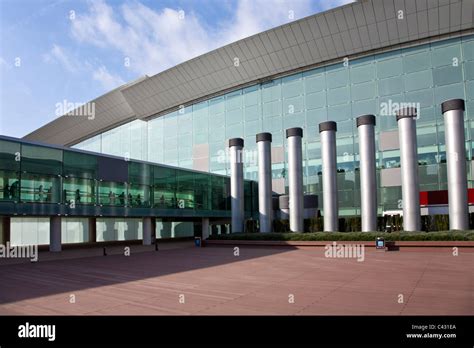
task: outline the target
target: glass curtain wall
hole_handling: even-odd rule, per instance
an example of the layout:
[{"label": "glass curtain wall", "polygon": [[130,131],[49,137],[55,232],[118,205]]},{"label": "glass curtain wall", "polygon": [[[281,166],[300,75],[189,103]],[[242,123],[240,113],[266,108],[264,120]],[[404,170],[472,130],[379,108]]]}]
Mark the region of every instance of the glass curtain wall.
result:
[{"label": "glass curtain wall", "polygon": [[[443,121],[440,110],[441,103],[452,98],[466,99],[466,157],[471,161],[474,138],[474,36],[470,35],[386,52],[302,72],[231,92],[153,119],[145,123],[136,121],[88,140],[75,146],[82,148],[100,148],[103,153],[117,146],[110,138],[114,132],[130,132],[134,122],[141,124],[140,134],[145,136],[147,145],[140,145],[141,152],[136,158],[188,168],[205,162],[205,170],[215,173],[230,175],[226,140],[233,137],[244,137],[245,179],[256,179],[256,153],[255,134],[264,131],[272,133],[274,188],[279,181],[284,181],[283,192],[287,187],[285,129],[291,127],[304,127],[303,147],[305,192],[321,195],[321,153],[318,129],[319,122],[333,120],[338,123],[337,142],[337,159],[340,207],[342,215],[358,214],[359,204],[358,168],[359,162],[356,117],[371,113],[376,115],[377,166],[379,171],[399,167],[399,149],[384,149],[378,145],[381,139],[398,129],[393,110],[401,103],[414,103],[420,109],[417,124],[421,191],[446,189],[446,166]],[[401,195],[400,187],[379,187],[379,203],[381,209],[388,210],[398,206]],[[474,176],[468,173],[469,187],[474,187]],[[132,146],[124,135],[125,144],[120,145],[128,149]],[[217,205],[217,197],[211,197],[211,205]]]}]

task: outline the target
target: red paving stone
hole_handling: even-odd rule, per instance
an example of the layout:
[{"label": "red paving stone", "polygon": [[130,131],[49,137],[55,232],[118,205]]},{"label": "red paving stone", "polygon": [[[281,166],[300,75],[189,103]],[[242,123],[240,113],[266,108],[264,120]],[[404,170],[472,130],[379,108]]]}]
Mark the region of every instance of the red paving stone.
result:
[{"label": "red paving stone", "polygon": [[[473,282],[474,253],[461,250],[459,256],[453,256],[450,248],[431,248],[414,251],[379,252],[366,248],[365,261],[359,262],[354,259],[336,259],[324,258],[324,248],[304,247],[288,247],[240,246],[240,256],[234,256],[232,246],[201,248],[188,247],[163,250],[157,252],[145,250],[127,257],[119,254],[81,258],[40,258],[40,262],[4,264],[0,266],[0,315],[7,315],[195,315],[217,314],[222,315],[361,315],[370,314],[393,315],[474,315]],[[76,303],[69,303],[71,293],[75,295]],[[289,303],[289,295],[294,295],[294,303]],[[180,295],[184,295],[184,303],[179,303]],[[403,303],[398,303],[399,295],[403,295]]]}]

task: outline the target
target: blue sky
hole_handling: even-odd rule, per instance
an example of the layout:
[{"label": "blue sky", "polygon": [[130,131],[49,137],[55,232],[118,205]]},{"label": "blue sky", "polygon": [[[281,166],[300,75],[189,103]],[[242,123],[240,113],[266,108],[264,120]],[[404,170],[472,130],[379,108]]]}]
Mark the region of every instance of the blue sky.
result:
[{"label": "blue sky", "polygon": [[0,0],[0,134],[21,137],[56,118],[56,104],[65,101],[72,103],[85,103],[120,85],[145,75],[151,76],[177,64],[234,41],[291,21],[338,6],[351,0],[136,0]]}]

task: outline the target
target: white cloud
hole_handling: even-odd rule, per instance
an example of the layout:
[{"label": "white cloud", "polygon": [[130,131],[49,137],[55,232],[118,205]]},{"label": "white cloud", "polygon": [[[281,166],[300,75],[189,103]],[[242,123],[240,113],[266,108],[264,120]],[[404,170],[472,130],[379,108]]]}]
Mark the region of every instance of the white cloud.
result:
[{"label": "white cloud", "polygon": [[0,57],[0,67],[5,67],[6,69],[10,69],[11,67],[11,65],[2,57]]},{"label": "white cloud", "polygon": [[292,0],[241,0],[238,4],[233,22],[229,25],[227,30],[224,30],[221,44],[233,42],[238,40],[291,21],[308,16],[312,13],[309,0],[302,0],[298,1]]},{"label": "white cloud", "polygon": [[[137,1],[127,2],[115,9],[103,0],[90,2],[88,13],[78,14],[72,22],[72,35],[79,42],[92,45],[117,52],[121,60],[128,58],[130,70],[141,75],[152,75],[190,59],[227,44],[277,26],[313,14],[311,0],[240,0],[231,17],[214,23],[212,27],[205,23],[193,12],[185,12],[183,17],[179,9],[164,8],[160,10],[154,10]],[[321,0],[317,4],[321,11],[350,2],[352,0]],[[109,74],[103,67],[96,70],[93,75],[107,81],[116,81],[121,80],[118,76],[105,77]]]},{"label": "white cloud", "polygon": [[[240,0],[231,18],[218,22],[212,27],[205,23],[193,12],[186,12],[182,20],[179,9],[164,8],[158,11],[152,9],[138,2],[126,3],[119,7],[117,11],[103,0],[90,2],[89,11],[85,14],[78,14],[72,24],[72,33],[74,38],[83,43],[89,44],[108,49],[112,48],[125,58],[129,58],[131,70],[141,75],[145,74],[152,75],[216,48],[240,39],[288,22],[304,17],[312,13],[310,0]],[[327,8],[336,2],[347,2],[347,0],[337,1],[326,1],[320,1],[320,8]]]},{"label": "white cloud", "polygon": [[111,90],[125,83],[119,76],[110,73],[105,66],[101,66],[95,70],[92,75],[93,79],[101,83],[105,90]]},{"label": "white cloud", "polygon": [[66,53],[65,49],[58,45],[54,44],[51,50],[47,53],[43,55],[43,61],[47,63],[58,63],[70,72],[74,73],[79,71],[81,68],[81,64],[74,59],[70,54]]}]

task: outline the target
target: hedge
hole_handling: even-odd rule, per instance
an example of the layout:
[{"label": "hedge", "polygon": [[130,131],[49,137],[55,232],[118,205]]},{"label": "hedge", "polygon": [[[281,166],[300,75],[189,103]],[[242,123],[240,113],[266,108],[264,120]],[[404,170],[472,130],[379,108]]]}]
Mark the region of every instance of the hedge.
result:
[{"label": "hedge", "polygon": [[304,233],[239,233],[219,235],[212,235],[208,238],[211,240],[257,240],[280,241],[369,241],[374,240],[378,237],[382,237],[387,241],[474,241],[474,231],[450,231],[428,232],[394,232],[390,233],[384,232],[326,232]]}]

